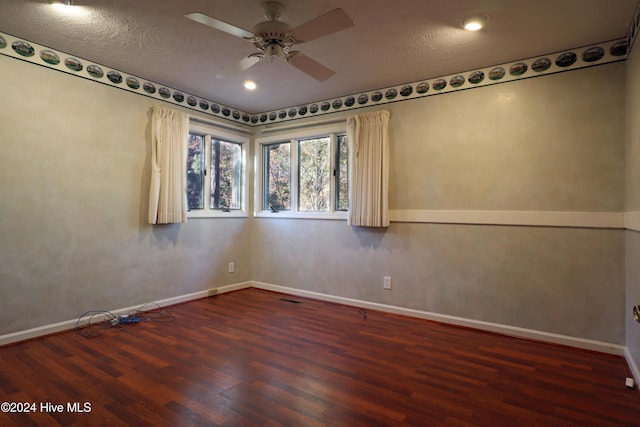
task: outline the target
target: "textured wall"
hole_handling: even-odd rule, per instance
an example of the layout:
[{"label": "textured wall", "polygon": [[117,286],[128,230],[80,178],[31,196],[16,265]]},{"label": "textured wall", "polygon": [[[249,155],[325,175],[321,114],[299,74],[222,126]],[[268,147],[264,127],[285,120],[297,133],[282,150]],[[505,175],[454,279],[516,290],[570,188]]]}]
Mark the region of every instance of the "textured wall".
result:
[{"label": "textured wall", "polygon": [[[285,220],[258,218],[254,220],[253,247],[253,280],[336,295],[619,344],[625,343],[624,308],[624,231],[615,230],[550,227],[524,227],[395,223],[386,231],[350,228],[340,221]],[[391,105],[391,136],[390,209],[521,210],[544,211],[623,211],[624,200],[624,62],[609,65]],[[383,291],[382,277],[392,275],[395,289]]]},{"label": "textured wall", "polygon": [[[626,91],[626,171],[627,175],[626,186],[626,212],[640,212],[640,50],[637,39],[635,44],[626,63],[627,70]],[[632,308],[640,303],[640,226],[636,222],[634,230],[626,230],[626,312],[625,316],[627,329],[626,344],[637,366],[640,366],[640,323],[635,322],[632,315]]]},{"label": "textured wall", "polygon": [[[251,279],[280,285],[621,344],[624,340],[624,232],[619,230],[394,223],[387,231],[355,229],[340,221],[265,219],[192,220],[184,225],[151,227],[145,223],[149,168],[148,113],[152,100],[0,56],[0,80],[7,83],[0,108],[0,197],[0,334],[71,319],[88,309],[124,307]],[[392,134],[391,209],[473,209],[621,211],[624,201],[624,63],[616,64],[390,105]],[[394,277],[394,290],[382,291],[382,275]],[[236,274],[225,273],[228,261],[236,261]],[[627,235],[627,249],[635,243]]]},{"label": "textured wall", "polygon": [[626,345],[636,364],[640,368],[640,323],[635,321],[632,312],[633,306],[640,304],[640,232],[636,231],[626,231],[626,245],[625,249],[626,253],[626,302],[625,306],[626,332]]},{"label": "textured wall", "polygon": [[391,142],[390,209],[458,209],[580,211],[623,211],[624,202],[624,62],[608,65],[412,101],[393,104],[391,112]]},{"label": "textured wall", "polygon": [[[152,100],[5,57],[0,55],[0,80],[4,83],[0,115],[0,199],[0,334],[12,332],[72,319],[89,309],[115,309],[185,294],[250,279],[250,225],[248,219],[194,220],[182,225],[154,226],[146,225],[150,166],[149,113]],[[231,275],[226,272],[228,261],[236,261],[236,273]]]},{"label": "textured wall", "polygon": [[635,43],[626,63],[627,72],[626,77],[626,191],[626,211],[640,211],[640,47]]},{"label": "textured wall", "polygon": [[[387,231],[350,227],[341,221],[325,221],[257,219],[254,234],[253,276],[258,281],[334,295],[578,337],[620,344],[624,344],[624,239],[622,230],[565,229],[561,228],[392,223]],[[393,290],[383,290],[383,275],[393,277]]]}]

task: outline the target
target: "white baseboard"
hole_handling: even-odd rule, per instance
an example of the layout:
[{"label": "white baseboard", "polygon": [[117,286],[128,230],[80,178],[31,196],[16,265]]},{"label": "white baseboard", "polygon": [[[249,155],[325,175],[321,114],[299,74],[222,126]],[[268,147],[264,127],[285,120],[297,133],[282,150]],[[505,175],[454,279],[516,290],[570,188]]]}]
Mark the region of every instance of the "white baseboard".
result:
[{"label": "white baseboard", "polygon": [[[22,331],[0,335],[0,346],[35,338],[42,336],[71,330],[75,328],[78,320],[78,318],[61,322],[42,326]],[[243,282],[236,284],[228,285],[188,294],[165,299],[148,303],[150,309],[155,308],[155,304],[161,307],[173,305],[189,301],[203,298],[209,296],[214,290],[216,295],[251,287],[252,282]],[[140,308],[142,304],[139,305],[116,309],[108,311],[117,316],[122,314],[126,314]]]},{"label": "white baseboard", "polygon": [[625,348],[624,355],[630,369],[631,369],[632,373],[634,379],[636,384],[640,385],[640,371],[636,363],[628,349],[629,348]]},{"label": "white baseboard", "polygon": [[[173,305],[210,296],[214,289],[216,294],[220,294],[252,287],[286,294],[342,304],[373,310],[402,315],[488,331],[511,336],[564,345],[584,349],[625,356],[634,374],[637,383],[640,384],[640,373],[636,365],[626,347],[616,344],[574,337],[506,325],[487,322],[430,312],[343,297],[320,293],[254,281],[248,281],[169,298],[153,302],[162,307]],[[35,338],[42,336],[75,329],[78,318],[8,334],[0,335],[0,346]],[[115,315],[126,314],[141,307],[138,305],[109,311]]]},{"label": "white baseboard", "polygon": [[[243,282],[235,284],[223,286],[214,289],[218,292],[215,294],[221,294],[225,293],[244,289],[252,287],[252,281],[246,281],[248,282]],[[208,292],[210,291],[205,291]]]},{"label": "white baseboard", "polygon": [[470,319],[413,309],[365,301],[303,290],[254,281],[251,285],[256,288],[292,295],[348,305],[356,307],[403,315],[482,330],[516,337],[557,344],[622,356],[627,353],[625,346],[604,342],[568,336],[541,331]]}]

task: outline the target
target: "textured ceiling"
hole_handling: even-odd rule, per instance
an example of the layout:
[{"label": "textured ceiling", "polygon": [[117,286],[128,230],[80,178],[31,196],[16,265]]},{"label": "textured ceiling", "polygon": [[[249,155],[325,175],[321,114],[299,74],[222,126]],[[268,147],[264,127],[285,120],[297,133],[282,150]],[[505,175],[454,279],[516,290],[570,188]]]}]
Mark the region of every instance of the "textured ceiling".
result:
[{"label": "textured ceiling", "polygon": [[[264,18],[260,0],[76,0],[77,14],[61,13],[46,0],[0,0],[0,31],[64,52],[251,113],[267,111],[494,65],[626,37],[638,0],[282,0],[286,7],[282,20],[294,27],[337,7],[343,8],[355,23],[351,28],[295,47],[337,73],[324,82],[319,82],[283,61],[263,61],[241,74],[223,79],[214,77],[223,69],[255,51],[252,43],[183,18],[186,13],[201,12],[248,30]],[[484,12],[490,16],[488,24],[480,33],[461,30],[461,22],[466,16]],[[258,85],[257,91],[249,92],[242,87],[244,79],[254,79]]]}]

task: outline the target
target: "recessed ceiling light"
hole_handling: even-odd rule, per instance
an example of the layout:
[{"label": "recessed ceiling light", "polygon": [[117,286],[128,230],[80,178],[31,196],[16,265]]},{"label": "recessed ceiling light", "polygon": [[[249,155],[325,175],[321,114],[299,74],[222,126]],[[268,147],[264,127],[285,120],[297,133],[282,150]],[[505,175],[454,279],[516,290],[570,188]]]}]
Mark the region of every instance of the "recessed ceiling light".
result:
[{"label": "recessed ceiling light", "polygon": [[51,6],[56,9],[57,12],[65,15],[82,17],[90,14],[90,9],[84,6],[78,6],[76,0],[50,0]]},{"label": "recessed ceiling light", "polygon": [[489,18],[489,16],[485,14],[482,14],[467,18],[463,21],[463,25],[464,29],[471,31],[475,31],[479,30],[485,26]]},{"label": "recessed ceiling light", "polygon": [[257,86],[255,82],[250,80],[248,80],[244,82],[244,87],[249,90],[255,90]]}]

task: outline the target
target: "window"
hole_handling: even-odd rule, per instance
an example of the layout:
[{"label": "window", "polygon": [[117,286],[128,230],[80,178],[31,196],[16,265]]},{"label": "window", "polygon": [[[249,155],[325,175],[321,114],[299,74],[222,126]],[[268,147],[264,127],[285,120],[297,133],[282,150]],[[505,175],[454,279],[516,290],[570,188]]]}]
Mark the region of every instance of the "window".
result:
[{"label": "window", "polygon": [[245,207],[245,194],[244,145],[247,139],[218,132],[213,128],[192,125],[189,137],[187,163],[187,199],[190,216],[215,216],[222,213],[244,213]]},{"label": "window", "polygon": [[188,209],[204,209],[204,136],[189,133],[189,137],[187,163],[187,191]]},{"label": "window", "polygon": [[344,217],[342,211],[348,210],[348,157],[346,135],[342,132],[333,131],[315,135],[279,138],[275,137],[257,141],[259,145],[261,177],[256,186],[260,191],[260,204],[261,210],[258,215],[274,215],[293,217]]},{"label": "window", "polygon": [[335,202],[336,210],[341,211],[347,211],[349,206],[348,201],[348,147],[346,135],[341,135],[337,137],[336,158],[335,174],[336,178],[336,200]]},{"label": "window", "polygon": [[321,137],[323,138],[307,139],[298,141],[298,186],[298,206],[300,211],[328,211],[330,203],[330,177],[331,173],[330,164],[330,137]]},{"label": "window", "polygon": [[211,141],[211,175],[210,208],[228,210],[241,208],[241,179],[242,149],[241,144],[213,139]]},{"label": "window", "polygon": [[265,185],[263,201],[263,209],[269,209],[273,211],[290,210],[290,194],[291,180],[290,173],[291,169],[290,152],[290,143],[287,142],[263,145],[264,173],[263,181]]}]

